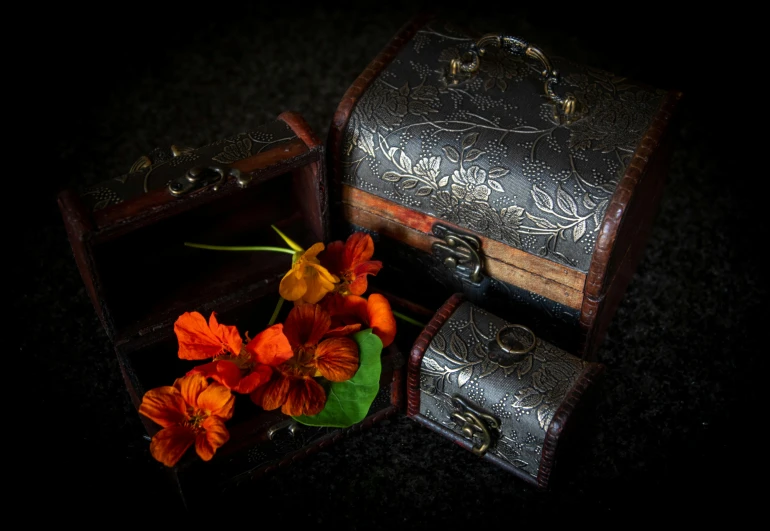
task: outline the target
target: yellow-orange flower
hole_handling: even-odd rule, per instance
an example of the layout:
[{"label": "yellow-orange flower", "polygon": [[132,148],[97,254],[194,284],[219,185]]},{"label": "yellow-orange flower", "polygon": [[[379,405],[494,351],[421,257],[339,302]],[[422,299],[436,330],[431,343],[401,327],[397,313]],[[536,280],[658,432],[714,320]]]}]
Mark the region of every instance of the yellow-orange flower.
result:
[{"label": "yellow-orange flower", "polygon": [[306,251],[302,252],[295,261],[291,269],[282,279],[279,288],[280,296],[287,300],[315,304],[335,288],[335,284],[339,282],[339,278],[329,272],[326,268],[321,265],[317,255],[325,249],[323,243],[316,243]]},{"label": "yellow-orange flower", "polygon": [[234,397],[226,387],[217,383],[208,383],[205,377],[199,374],[190,374],[175,381],[173,386],[167,386],[149,390],[144,396],[138,412],[164,428],[153,436],[150,447],[150,451],[154,458],[169,467],[174,466],[193,443],[197,453],[203,461],[209,461],[214,455],[217,449],[229,440],[229,433],[223,423],[232,417],[234,408]]}]

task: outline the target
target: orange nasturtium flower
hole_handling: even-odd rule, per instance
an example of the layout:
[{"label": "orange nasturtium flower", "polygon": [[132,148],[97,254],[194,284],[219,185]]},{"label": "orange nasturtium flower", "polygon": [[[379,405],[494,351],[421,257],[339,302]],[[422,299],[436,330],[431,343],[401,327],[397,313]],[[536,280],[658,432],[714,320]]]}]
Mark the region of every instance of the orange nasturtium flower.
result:
[{"label": "orange nasturtium flower", "polygon": [[367,275],[376,275],[382,267],[382,262],[370,260],[374,253],[374,242],[369,234],[362,232],[355,232],[349,236],[346,242],[336,241],[329,244],[326,250],[321,256],[322,264],[332,272],[340,277],[340,283],[337,288],[338,293],[344,294],[363,295],[367,289]]},{"label": "orange nasturtium flower", "polygon": [[348,337],[333,337],[323,338],[330,332],[331,318],[320,306],[312,304],[294,306],[286,320],[283,332],[292,348],[294,356],[276,367],[272,379],[266,384],[258,388],[250,395],[253,401],[267,411],[280,408],[284,414],[292,416],[318,414],[325,406],[326,394],[323,388],[313,377],[322,376],[332,382],[340,382],[348,380],[357,372],[359,364],[359,355],[357,343]]},{"label": "orange nasturtium flower", "polygon": [[371,294],[367,299],[353,295],[343,296],[336,293],[324,299],[322,304],[332,318],[332,325],[336,328],[329,333],[333,334],[335,330],[344,330],[359,324],[359,328],[372,328],[373,333],[379,337],[385,347],[389,346],[394,340],[396,333],[396,321],[388,301],[382,294]]},{"label": "orange nasturtium flower", "polygon": [[153,389],[145,393],[138,412],[149,418],[163,428],[153,436],[150,447],[152,456],[165,465],[171,467],[175,465],[193,443],[197,453],[203,461],[209,461],[214,455],[217,449],[229,440],[229,435],[224,422],[232,417],[234,408],[234,397],[226,387],[217,383],[208,383],[204,376],[193,374],[177,379],[173,385]]},{"label": "orange nasturtium flower", "polygon": [[321,264],[317,256],[324,248],[323,243],[316,243],[307,250],[300,253],[294,262],[291,269],[282,279],[279,288],[280,296],[289,301],[296,301],[314,304],[321,300],[324,296],[335,288],[335,284],[339,282],[339,278],[332,274]]},{"label": "orange nasturtium flower", "polygon": [[213,361],[194,368],[187,374],[199,374],[217,381],[233,391],[244,394],[249,394],[270,379],[272,372],[271,366],[281,364],[293,355],[291,348],[283,333],[283,325],[279,324],[269,327],[253,338],[247,345],[243,346],[241,338],[235,326],[226,326],[218,323],[213,312],[208,324],[199,312],[188,312],[179,317],[174,326],[179,342],[179,358],[196,360],[213,358]]}]

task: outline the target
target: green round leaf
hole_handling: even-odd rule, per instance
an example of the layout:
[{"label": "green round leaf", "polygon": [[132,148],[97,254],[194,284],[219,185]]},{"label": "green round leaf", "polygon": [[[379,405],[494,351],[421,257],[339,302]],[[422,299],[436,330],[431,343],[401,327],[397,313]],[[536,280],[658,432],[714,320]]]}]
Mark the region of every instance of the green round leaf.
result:
[{"label": "green round leaf", "polygon": [[292,417],[299,423],[312,426],[336,427],[345,428],[362,421],[368,413],[370,407],[380,388],[382,341],[372,332],[372,328],[353,334],[352,339],[358,344],[360,360],[359,369],[352,378],[344,382],[332,382],[329,388],[325,408],[315,416],[300,416]]}]

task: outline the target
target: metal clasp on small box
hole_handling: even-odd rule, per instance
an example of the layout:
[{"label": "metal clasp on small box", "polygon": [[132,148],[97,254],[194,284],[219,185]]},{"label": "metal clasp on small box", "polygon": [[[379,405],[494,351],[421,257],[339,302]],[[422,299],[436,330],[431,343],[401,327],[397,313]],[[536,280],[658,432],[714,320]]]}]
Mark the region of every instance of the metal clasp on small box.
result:
[{"label": "metal clasp on small box", "polygon": [[484,278],[483,271],[483,264],[481,256],[481,241],[473,235],[461,233],[451,229],[441,224],[435,223],[432,228],[433,235],[442,240],[432,244],[433,255],[437,258],[458,277],[473,284],[480,284]]},{"label": "metal clasp on small box", "polygon": [[211,187],[216,190],[227,181],[229,177],[234,178],[240,187],[245,187],[251,180],[253,176],[246,174],[242,174],[240,170],[226,166],[213,164],[208,166],[200,166],[189,169],[183,176],[171,181],[168,185],[168,190],[173,196],[178,197],[203,188]]},{"label": "metal clasp on small box", "polygon": [[[474,444],[470,451],[479,456],[484,456],[496,438],[500,429],[500,422],[492,416],[480,410],[459,395],[452,396],[452,404],[458,409],[450,415],[452,420],[456,423],[463,434]],[[478,442],[474,441],[476,437],[480,440]]]}]

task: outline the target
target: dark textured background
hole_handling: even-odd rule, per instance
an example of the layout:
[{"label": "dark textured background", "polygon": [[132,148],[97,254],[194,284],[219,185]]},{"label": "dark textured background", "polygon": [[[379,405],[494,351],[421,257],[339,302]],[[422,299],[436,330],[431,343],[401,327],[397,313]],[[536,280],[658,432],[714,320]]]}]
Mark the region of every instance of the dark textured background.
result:
[{"label": "dark textured background", "polygon": [[[767,286],[760,274],[762,195],[756,195],[753,181],[736,167],[731,133],[734,113],[741,108],[739,73],[726,43],[740,36],[725,12],[691,18],[664,12],[661,5],[598,11],[506,6],[475,2],[444,10],[483,30],[506,29],[558,54],[665,88],[678,87],[686,93],[668,185],[647,251],[599,354],[608,369],[600,397],[574,462],[552,493],[541,494],[403,417],[347,440],[288,470],[261,481],[235,504],[215,503],[193,507],[193,516],[267,527],[260,519],[268,512],[292,523],[349,528],[467,525],[478,529],[596,518],[620,524],[651,520],[711,521],[727,513],[742,518],[755,507],[746,481],[761,473],[753,465],[764,444],[756,429],[763,420],[759,388],[759,337]],[[342,93],[420,5],[411,2],[327,11],[282,4],[254,6],[216,2],[206,9],[179,5],[176,10],[125,4],[103,12],[52,11],[26,34],[31,42],[42,40],[44,52],[9,76],[26,97],[19,109],[32,110],[18,142],[30,152],[21,175],[5,179],[21,189],[8,197],[26,212],[12,223],[12,281],[10,377],[16,381],[12,410],[21,420],[5,424],[7,464],[21,463],[23,474],[12,483],[45,514],[52,510],[68,518],[114,522],[124,517],[176,516],[182,509],[141,437],[143,429],[123,387],[116,360],[83,288],[54,199],[60,187],[92,183],[124,173],[140,153],[173,143],[197,146],[250,128],[286,110],[298,110],[323,137]]]}]

